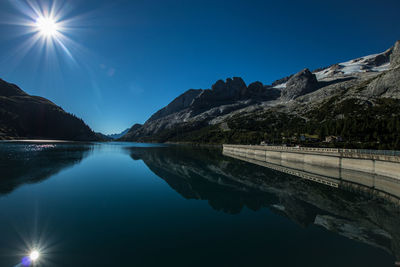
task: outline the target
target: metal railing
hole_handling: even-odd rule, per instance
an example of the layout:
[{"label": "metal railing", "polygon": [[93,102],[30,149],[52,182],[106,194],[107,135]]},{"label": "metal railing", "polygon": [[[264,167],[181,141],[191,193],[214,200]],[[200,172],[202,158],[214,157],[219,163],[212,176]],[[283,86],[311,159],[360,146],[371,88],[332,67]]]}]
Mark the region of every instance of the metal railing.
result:
[{"label": "metal railing", "polygon": [[400,151],[392,150],[381,150],[359,149],[352,149],[330,148],[324,148],[302,147],[294,147],[276,146],[272,146],[262,145],[258,146],[236,145],[223,145],[227,147],[238,148],[242,147],[243,148],[253,147],[251,148],[256,149],[282,151],[293,151],[316,152],[329,153],[352,154],[374,155],[395,156],[400,156]]},{"label": "metal railing", "polygon": [[339,149],[339,152],[344,153],[355,153],[359,154],[376,155],[395,156],[400,156],[400,151],[392,150],[379,150],[361,149]]}]

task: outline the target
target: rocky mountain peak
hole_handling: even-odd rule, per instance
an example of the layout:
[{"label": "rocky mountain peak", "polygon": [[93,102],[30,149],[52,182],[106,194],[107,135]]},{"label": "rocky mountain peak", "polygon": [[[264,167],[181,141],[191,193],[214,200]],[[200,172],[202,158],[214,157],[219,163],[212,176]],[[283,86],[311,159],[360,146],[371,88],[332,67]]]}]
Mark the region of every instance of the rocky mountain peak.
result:
[{"label": "rocky mountain peak", "polygon": [[390,57],[390,63],[392,68],[400,65],[400,40],[398,40],[395,44],[393,48],[393,50]]},{"label": "rocky mountain peak", "polygon": [[263,85],[263,83],[257,81],[248,85],[247,89],[241,92],[241,99],[251,99],[260,101],[264,101],[273,100],[279,98],[280,94],[280,90],[276,89],[271,86]]},{"label": "rocky mountain peak", "polygon": [[311,79],[313,76],[312,72],[307,68],[306,68],[302,70],[291,77],[288,81],[288,83],[290,83],[297,79]]},{"label": "rocky mountain peak", "polygon": [[190,89],[185,92],[176,98],[170,103],[165,107],[161,109],[150,117],[148,121],[152,121],[169,115],[175,112],[178,112],[188,107],[193,103],[194,99],[200,95],[203,91],[204,90],[198,89]]},{"label": "rocky mountain peak", "polygon": [[381,66],[390,62],[390,58],[393,51],[393,47],[391,47],[384,52],[366,60],[366,65],[361,69],[366,70],[368,70],[368,68],[372,68]]},{"label": "rocky mountain peak", "polygon": [[286,87],[282,89],[281,94],[281,98],[284,100],[291,100],[303,95],[310,93],[318,89],[318,82],[316,76],[307,68],[306,68],[292,76],[286,83]]},{"label": "rocky mountain peak", "polygon": [[212,85],[211,89],[213,93],[218,95],[222,95],[227,98],[234,98],[239,95],[242,91],[246,89],[247,87],[245,83],[242,78],[238,77],[232,77],[234,78],[229,78],[224,82],[223,80],[219,80],[213,85]]},{"label": "rocky mountain peak", "polygon": [[250,91],[250,93],[257,93],[255,94],[262,93],[264,90],[264,86],[261,82],[257,81],[252,83],[248,85],[248,91]]},{"label": "rocky mountain peak", "polygon": [[228,89],[229,89],[235,92],[239,92],[244,88],[246,88],[246,85],[242,78],[238,77],[233,77],[232,79],[230,78],[227,79],[226,82]]},{"label": "rocky mountain peak", "polygon": [[218,100],[221,105],[220,101],[234,101],[246,100],[250,99],[258,101],[272,100],[278,98],[280,94],[280,91],[275,89],[270,86],[262,85],[264,84],[258,81],[252,83],[247,86],[241,77],[235,77],[231,78],[227,78],[225,82],[221,80],[217,81],[212,87],[212,89],[208,91],[204,94],[199,97],[204,104],[206,98],[208,104]]},{"label": "rocky mountain peak", "polygon": [[215,92],[218,92],[226,90],[226,84],[223,80],[219,80],[214,84],[212,85],[211,90]]},{"label": "rocky mountain peak", "polygon": [[[270,122],[258,124],[258,117],[262,122],[271,119],[272,125],[281,121],[277,114],[288,116],[296,116],[301,123],[308,123],[307,119],[329,120],[340,121],[346,118],[352,119],[352,113],[342,114],[347,111],[342,107],[349,102],[352,108],[370,108],[370,104],[374,105],[391,106],[400,98],[400,69],[392,65],[400,66],[400,42],[397,42],[394,46],[381,53],[364,56],[318,69],[313,72],[306,68],[294,74],[275,81],[272,85],[265,85],[258,81],[251,83],[247,86],[241,78],[235,77],[217,81],[209,89],[199,90],[188,90],[165,107],[157,112],[142,126],[133,129],[123,139],[134,141],[155,141],[159,142],[189,140],[196,142],[216,142],[230,140],[237,142],[247,142],[250,132],[254,131],[253,125],[259,125],[260,137],[265,135],[264,127],[269,127]],[[329,111],[317,116],[321,107]],[[243,132],[243,122],[251,120],[247,127]],[[379,102],[384,98],[389,98],[396,101],[389,101]],[[236,140],[236,133],[240,133],[240,137]],[[269,128],[272,132],[277,128]],[[232,131],[233,135],[226,131]]]}]

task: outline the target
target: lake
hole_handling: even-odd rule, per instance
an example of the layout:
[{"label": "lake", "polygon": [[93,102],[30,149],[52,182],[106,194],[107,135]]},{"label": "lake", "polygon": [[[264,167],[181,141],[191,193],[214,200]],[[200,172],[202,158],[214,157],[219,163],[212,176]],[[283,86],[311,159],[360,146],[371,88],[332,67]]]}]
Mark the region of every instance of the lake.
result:
[{"label": "lake", "polygon": [[41,253],[36,266],[308,266],[394,266],[395,261],[400,258],[400,209],[393,203],[364,193],[334,188],[225,156],[218,149],[129,143],[96,143],[0,142],[0,266],[23,266],[22,262],[34,248]]}]

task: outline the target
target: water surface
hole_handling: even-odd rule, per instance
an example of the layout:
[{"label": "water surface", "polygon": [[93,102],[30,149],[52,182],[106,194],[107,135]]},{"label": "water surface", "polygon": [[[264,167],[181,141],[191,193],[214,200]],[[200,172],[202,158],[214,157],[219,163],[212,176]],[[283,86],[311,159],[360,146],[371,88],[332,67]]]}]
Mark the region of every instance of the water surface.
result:
[{"label": "water surface", "polygon": [[0,266],[16,266],[32,247],[42,252],[40,266],[326,266],[392,266],[400,254],[400,216],[398,207],[381,199],[363,194],[329,187],[235,159],[223,156],[219,150],[126,143],[94,144],[74,143],[0,143]]}]

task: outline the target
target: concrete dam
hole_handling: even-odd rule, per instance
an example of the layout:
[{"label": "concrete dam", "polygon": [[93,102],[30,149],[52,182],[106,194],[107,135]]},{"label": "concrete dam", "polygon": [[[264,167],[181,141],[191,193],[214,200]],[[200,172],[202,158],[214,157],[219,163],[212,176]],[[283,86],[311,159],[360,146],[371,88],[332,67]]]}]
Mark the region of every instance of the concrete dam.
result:
[{"label": "concrete dam", "polygon": [[325,148],[295,147],[271,146],[235,145],[231,145],[225,144],[223,147],[223,154],[235,158],[300,177],[306,179],[334,187],[338,187],[355,190],[363,191],[383,197],[400,205],[400,156],[398,152],[390,151],[359,150],[349,149]]}]

